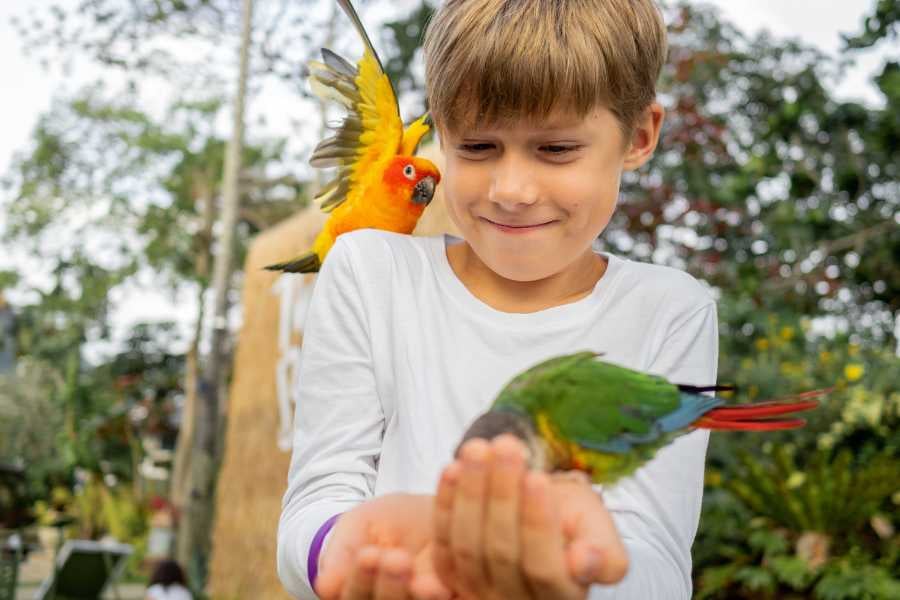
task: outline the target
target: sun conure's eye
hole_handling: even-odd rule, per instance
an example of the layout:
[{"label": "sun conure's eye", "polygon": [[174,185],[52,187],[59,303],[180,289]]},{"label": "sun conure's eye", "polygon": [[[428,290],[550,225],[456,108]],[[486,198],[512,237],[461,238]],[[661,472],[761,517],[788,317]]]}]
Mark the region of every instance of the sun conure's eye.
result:
[{"label": "sun conure's eye", "polygon": [[416,172],[414,166],[409,164],[403,168],[403,173],[405,177],[411,180],[415,179]]}]

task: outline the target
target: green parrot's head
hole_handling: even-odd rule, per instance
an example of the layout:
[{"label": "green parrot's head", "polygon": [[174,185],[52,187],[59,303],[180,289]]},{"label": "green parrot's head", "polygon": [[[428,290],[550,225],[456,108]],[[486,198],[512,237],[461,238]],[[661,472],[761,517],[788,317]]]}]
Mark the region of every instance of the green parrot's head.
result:
[{"label": "green parrot's head", "polygon": [[459,455],[459,450],[466,441],[473,438],[481,438],[489,441],[502,434],[510,434],[519,439],[526,447],[528,451],[527,463],[529,468],[544,471],[551,471],[553,467],[546,444],[538,434],[534,426],[532,418],[526,412],[510,407],[493,409],[477,418],[468,428],[456,450],[455,455]]}]

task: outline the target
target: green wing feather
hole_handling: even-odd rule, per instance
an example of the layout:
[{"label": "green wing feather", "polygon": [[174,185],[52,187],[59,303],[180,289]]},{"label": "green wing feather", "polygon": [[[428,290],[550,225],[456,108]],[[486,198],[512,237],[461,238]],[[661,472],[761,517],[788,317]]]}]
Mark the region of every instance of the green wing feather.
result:
[{"label": "green wing feather", "polygon": [[564,439],[582,444],[587,441],[593,445],[601,445],[615,440],[618,435],[629,434],[637,436],[653,435],[658,420],[677,409],[680,404],[678,388],[661,377],[650,375],[598,360],[595,353],[583,352],[572,355],[553,358],[532,368],[513,379],[498,396],[495,407],[515,405],[526,410],[534,416],[542,412]]},{"label": "green wing feather", "polygon": [[497,397],[493,409],[523,410],[531,415],[536,425],[541,421],[545,427],[541,434],[548,436],[551,463],[562,469],[576,468],[589,472],[596,483],[610,484],[632,473],[653,456],[658,449],[676,437],[679,432],[665,430],[661,422],[681,405],[680,390],[662,378],[597,360],[597,353],[583,352],[572,355],[553,358],[526,371],[512,380]]}]

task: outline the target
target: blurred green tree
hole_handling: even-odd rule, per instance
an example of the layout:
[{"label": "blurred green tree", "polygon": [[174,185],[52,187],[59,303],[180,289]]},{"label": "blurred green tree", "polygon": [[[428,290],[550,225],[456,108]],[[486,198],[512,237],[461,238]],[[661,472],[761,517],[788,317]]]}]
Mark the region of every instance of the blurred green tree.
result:
[{"label": "blurred green tree", "polygon": [[[721,337],[720,380],[736,383],[743,399],[763,399],[811,388],[837,386],[803,431],[768,436],[761,450],[758,439],[740,435],[712,436],[703,519],[694,548],[696,589],[700,598],[889,598],[898,592],[896,518],[900,398],[896,393],[895,323],[900,306],[900,169],[896,63],[889,60],[875,81],[884,105],[869,106],[833,98],[836,61],[797,42],[774,39],[765,33],[749,39],[721,20],[714,10],[684,3],[668,7],[671,49],[660,92],[670,111],[659,150],[649,167],[630,179],[614,224],[604,237],[613,250],[686,269],[710,284],[718,298]],[[880,36],[890,36],[887,17],[878,17]]]}]

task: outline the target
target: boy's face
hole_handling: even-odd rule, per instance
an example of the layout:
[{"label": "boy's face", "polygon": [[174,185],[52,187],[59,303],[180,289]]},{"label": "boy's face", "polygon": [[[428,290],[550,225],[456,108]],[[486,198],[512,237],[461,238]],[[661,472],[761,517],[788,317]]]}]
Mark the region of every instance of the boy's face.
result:
[{"label": "boy's face", "polygon": [[520,123],[509,126],[441,132],[441,145],[447,160],[442,179],[448,212],[479,260],[498,276],[515,281],[535,281],[561,273],[584,258],[595,238],[605,229],[615,209],[622,170],[636,168],[648,160],[656,146],[663,110],[655,103],[647,110],[627,143],[616,118],[607,108],[597,108],[584,119],[558,112],[542,123]]}]

